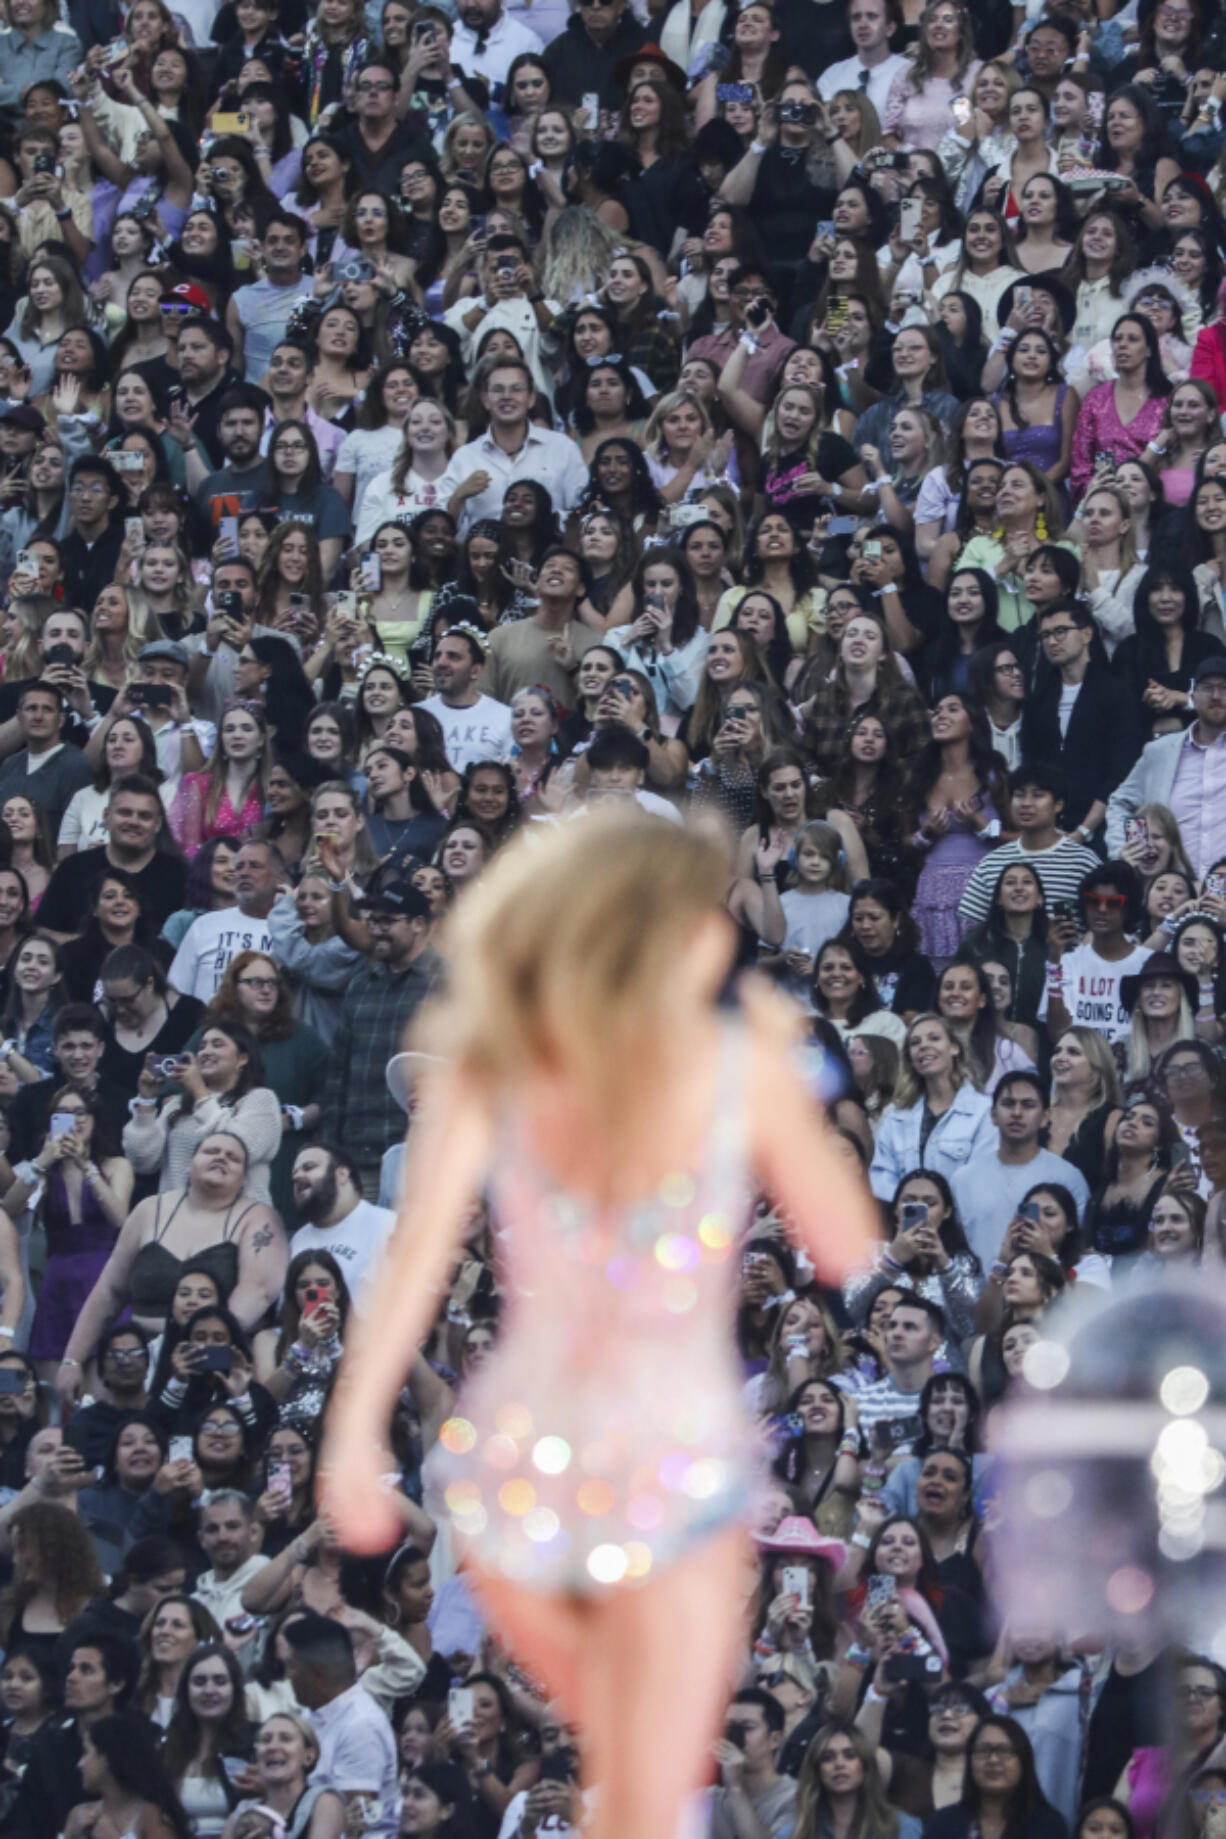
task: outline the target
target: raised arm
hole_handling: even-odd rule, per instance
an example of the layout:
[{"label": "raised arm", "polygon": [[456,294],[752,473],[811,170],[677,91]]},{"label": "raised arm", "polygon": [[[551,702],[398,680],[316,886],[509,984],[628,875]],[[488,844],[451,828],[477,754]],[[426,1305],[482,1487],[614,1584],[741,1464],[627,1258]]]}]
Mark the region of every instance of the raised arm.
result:
[{"label": "raised arm", "polygon": [[414,1141],[395,1230],[386,1251],[380,1282],[369,1289],[376,1306],[358,1322],[344,1356],[338,1385],[327,1423],[321,1469],[325,1502],[347,1549],[369,1553],[386,1549],[400,1533],[400,1519],[395,1500],[379,1482],[390,1465],[380,1454],[395,1400],[432,1319],[473,1199],[488,1166],[492,1148],[492,1126],[486,1106],[477,1091],[452,1068],[445,1068],[431,1082],[423,1111],[413,1126]]},{"label": "raised arm", "polygon": [[739,988],[750,1034],[749,1111],[751,1154],[767,1189],[788,1217],[823,1282],[838,1285],[870,1263],[881,1236],[869,1187],[852,1179],[847,1161],[833,1153],[820,1109],[791,1063],[801,1033],[795,1008],[755,976],[744,977]]}]

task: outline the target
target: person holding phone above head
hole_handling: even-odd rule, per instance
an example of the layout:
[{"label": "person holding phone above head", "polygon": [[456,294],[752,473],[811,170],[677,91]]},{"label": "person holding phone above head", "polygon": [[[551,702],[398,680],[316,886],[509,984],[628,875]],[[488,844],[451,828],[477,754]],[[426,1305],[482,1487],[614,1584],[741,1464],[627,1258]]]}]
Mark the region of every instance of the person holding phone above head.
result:
[{"label": "person holding phone above head", "polygon": [[[541,1270],[565,1283],[590,1365],[577,1385],[569,1332],[555,1346],[568,1382],[552,1390],[540,1356],[547,1346],[528,1306],[464,1401],[472,1423],[483,1423],[482,1391],[540,1401],[533,1415],[545,1464],[530,1467],[539,1482],[569,1466],[569,1448],[599,1429],[610,1393],[636,1397],[633,1441],[640,1449],[669,1447],[679,1390],[652,1379],[665,1314],[638,1314],[658,1280],[619,1220],[646,1183],[656,1193],[682,1139],[693,1145],[695,1175],[670,1190],[669,1228],[680,1235],[709,1178],[701,1145],[715,1119],[724,1204],[740,1191],[740,1170],[724,1158],[740,1132],[827,1275],[850,1270],[871,1236],[865,1202],[818,1143],[808,1098],[783,1059],[784,1025],[768,992],[745,985],[748,1040],[717,1025],[711,1004],[731,951],[726,921],[715,911],[729,876],[723,848],[633,809],[602,812],[557,829],[529,851],[512,842],[459,904],[450,1003],[434,1019],[439,1045],[452,1050],[426,1099],[388,1278],[373,1314],[354,1336],[354,1372],[329,1425],[324,1491],[350,1549],[377,1550],[396,1533],[396,1514],[378,1479],[387,1464],[374,1445],[431,1307],[427,1292],[449,1259],[471,1189],[494,1158],[498,1182],[540,1235]],[[460,1526],[476,1544],[479,1586],[502,1630],[590,1735],[592,1776],[601,1782],[597,1832],[672,1835],[681,1800],[698,1779],[722,1699],[721,1676],[737,1645],[735,1618],[715,1615],[743,1561],[739,1476],[745,1452],[731,1358],[705,1311],[701,1351],[684,1364],[709,1406],[722,1400],[707,1449],[719,1480],[698,1517],[660,1500],[672,1528],[637,1537],[610,1479],[569,1555],[532,1547],[519,1520],[464,1514]],[[644,1166],[635,1170],[609,1137],[604,1081],[640,1050],[665,1002],[670,1019],[659,1044],[702,1078],[648,1080],[635,1126]],[[513,1138],[496,1150],[490,1105],[512,1075],[538,1150],[576,1191],[577,1219],[564,1238]],[[633,1362],[611,1317],[622,1305],[599,1265],[581,1262],[580,1244],[606,1241],[610,1229],[638,1268]],[[585,944],[587,910],[627,921],[618,957],[619,1002],[607,1002],[607,972]],[[692,1266],[721,1295],[735,1234],[728,1214],[713,1257]],[[465,1434],[445,1425],[436,1458],[443,1473],[464,1474]],[[525,1077],[537,1028],[546,1030],[552,1066]],[[593,1171],[586,1118],[599,1118],[605,1165]],[[684,1096],[687,1123],[661,1116],[664,1095]],[[599,1051],[578,1014],[602,1014]],[[589,1308],[597,1307],[608,1328],[594,1341]],[[668,1317],[667,1341],[673,1374],[677,1317]],[[542,995],[524,1003],[526,966]],[[567,993],[559,1010],[552,992],[561,973]],[[678,1667],[696,1689],[677,1694]],[[624,1692],[609,1672],[628,1668]],[[548,1495],[565,1504],[565,1481]],[[645,928],[646,902],[660,920]]]},{"label": "person holding phone above head", "polygon": [[[116,1141],[112,1140],[97,1099],[84,1096],[71,1084],[58,1090],[53,1097],[49,1133],[37,1156],[15,1169],[16,1180],[4,1195],[5,1208],[15,1215],[40,1202],[48,1253],[29,1343],[31,1358],[57,1367],[77,1316],[107,1260],[129,1209],[134,1176]],[[20,1288],[9,1279],[4,1285],[5,1305],[11,1310],[9,1291]]]},{"label": "person holding phone above head", "polygon": [[928,1298],[942,1308],[954,1334],[963,1338],[973,1326],[975,1304],[983,1284],[982,1266],[966,1240],[947,1179],[938,1173],[920,1169],[904,1175],[892,1200],[893,1239],[879,1250],[874,1268],[857,1274],[844,1285],[845,1304],[854,1322],[866,1319],[875,1297],[885,1288],[899,1286]]}]

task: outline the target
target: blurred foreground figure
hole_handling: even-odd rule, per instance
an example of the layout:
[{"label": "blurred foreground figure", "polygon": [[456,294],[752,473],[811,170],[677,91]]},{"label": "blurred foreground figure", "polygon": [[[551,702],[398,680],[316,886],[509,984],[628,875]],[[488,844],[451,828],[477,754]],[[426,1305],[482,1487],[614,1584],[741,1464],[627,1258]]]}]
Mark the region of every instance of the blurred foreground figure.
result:
[{"label": "blurred foreground figure", "polygon": [[440,1435],[436,1474],[499,1632],[580,1724],[598,1803],[590,1830],[600,1839],[673,1839],[683,1798],[704,1778],[741,1634],[737,1602],[753,1488],[755,1437],[740,1398],[730,1308],[741,1234],[756,1188],[765,1186],[789,1215],[824,1281],[837,1282],[863,1262],[875,1234],[867,1200],[828,1145],[819,1113],[793,1064],[793,1012],[750,977],[738,1016],[716,1007],[733,957],[733,929],[718,908],[731,868],[721,841],[634,811],[596,813],[509,848],[458,905],[449,958],[455,975],[420,1033],[445,1061],[428,1089],[379,1302],[356,1337],[327,1430],[324,1497],[348,1547],[378,1551],[397,1536],[379,1446],[405,1372],[432,1319],[474,1195],[488,1177],[508,1256],[508,1319],[496,1353]]},{"label": "blurred foreground figure", "polygon": [[1226,1293],[1210,1266],[1193,1275],[1148,1280],[1119,1294],[1084,1287],[1045,1319],[1044,1336],[1028,1350],[1023,1371],[1028,1384],[994,1419],[993,1448],[1000,1458],[1000,1522],[995,1547],[1001,1612],[1016,1633],[1057,1627],[1072,1634],[1092,1630],[1119,1645],[1179,1640],[1196,1649],[1226,1618]]}]

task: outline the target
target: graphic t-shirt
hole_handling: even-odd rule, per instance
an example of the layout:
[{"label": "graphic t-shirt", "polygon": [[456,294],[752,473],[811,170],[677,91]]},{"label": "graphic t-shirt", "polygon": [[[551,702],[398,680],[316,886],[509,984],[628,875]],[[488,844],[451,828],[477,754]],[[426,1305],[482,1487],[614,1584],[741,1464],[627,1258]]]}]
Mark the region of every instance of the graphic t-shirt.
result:
[{"label": "graphic t-shirt", "polygon": [[[1073,1024],[1092,1028],[1114,1043],[1127,1038],[1131,1025],[1129,1016],[1120,1003],[1120,986],[1123,978],[1137,974],[1152,954],[1147,948],[1137,946],[1123,959],[1110,963],[1095,952],[1088,941],[1062,956],[1064,1003]],[[1048,1001],[1046,990],[1038,1007],[1040,1019],[1046,1020]]]}]

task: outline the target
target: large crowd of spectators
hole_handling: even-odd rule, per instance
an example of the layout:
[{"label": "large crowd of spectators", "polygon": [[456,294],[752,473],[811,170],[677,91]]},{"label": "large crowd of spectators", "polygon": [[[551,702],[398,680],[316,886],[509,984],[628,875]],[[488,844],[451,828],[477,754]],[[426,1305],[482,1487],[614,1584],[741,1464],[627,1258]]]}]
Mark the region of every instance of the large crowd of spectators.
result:
[{"label": "large crowd of spectators", "polygon": [[1226,23],[1211,0],[663,0],[24,0],[1,0],[0,145],[0,1839],[529,1839],[579,1824],[582,1734],[489,1633],[424,1462],[500,1332],[499,1222],[481,1205],[391,1426],[403,1542],[376,1562],[345,1552],[314,1500],[319,1430],[353,1311],[361,1313],[394,1217],[419,1066],[404,1029],[445,973],[445,915],[508,839],[613,798],[725,825],[737,956],[795,997],[836,1145],[881,1205],[880,1252],[839,1294],[820,1287],[764,1195],[742,1251],[734,1339],[770,1469],[746,1592],[746,1647],[695,1829],[722,1839],[959,1839],[1223,1839],[1226,1807],[1226,1652],[1111,1646],[1094,1627],[1015,1637],[994,1606],[992,1414],[1021,1390],[1045,1313],[1072,1282],[1123,1289],[1226,1258]]}]

